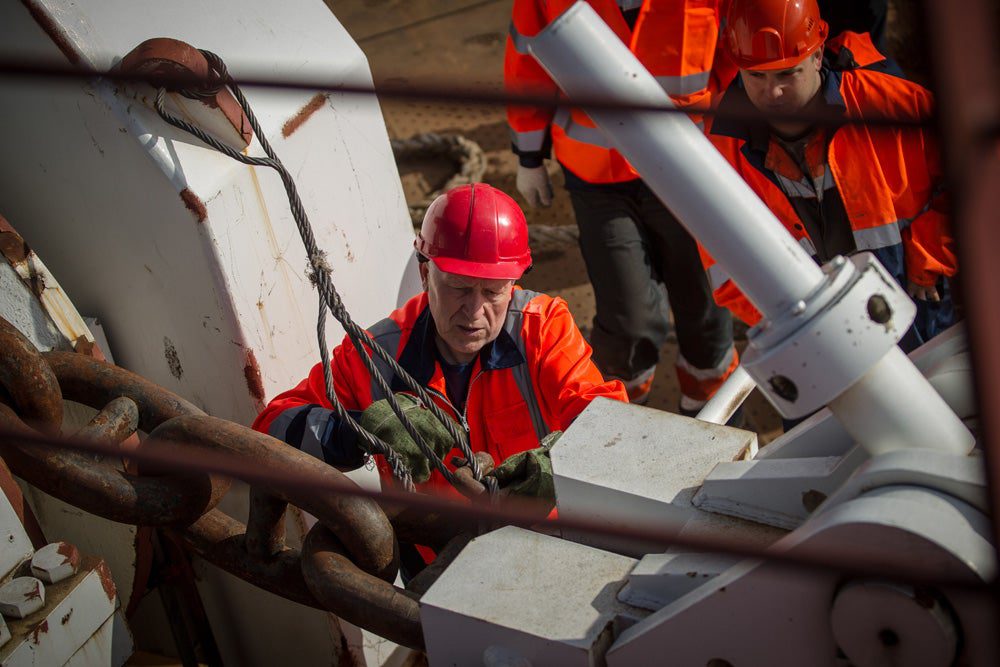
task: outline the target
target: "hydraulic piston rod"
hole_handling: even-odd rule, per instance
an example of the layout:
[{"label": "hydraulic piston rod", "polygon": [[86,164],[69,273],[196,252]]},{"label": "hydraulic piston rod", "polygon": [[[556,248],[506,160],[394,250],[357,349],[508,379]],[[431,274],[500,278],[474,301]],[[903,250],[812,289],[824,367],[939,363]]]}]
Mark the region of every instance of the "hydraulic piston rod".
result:
[{"label": "hydraulic piston rod", "polygon": [[[744,356],[745,368],[772,403],[787,417],[803,416],[827,403],[854,438],[873,454],[909,446],[966,454],[973,446],[972,435],[894,344],[913,320],[913,304],[871,255],[837,260],[820,269],[690,119],[681,114],[605,109],[586,109],[612,145],[637,169],[643,179],[732,278],[763,316],[763,324],[751,331],[750,346]],[[528,49],[567,95],[583,99],[601,98],[645,108],[674,106],[662,87],[586,2],[577,2],[535,37],[526,40]],[[896,384],[905,380],[906,401],[890,395],[904,390]],[[887,423],[896,431],[887,438]]]}]

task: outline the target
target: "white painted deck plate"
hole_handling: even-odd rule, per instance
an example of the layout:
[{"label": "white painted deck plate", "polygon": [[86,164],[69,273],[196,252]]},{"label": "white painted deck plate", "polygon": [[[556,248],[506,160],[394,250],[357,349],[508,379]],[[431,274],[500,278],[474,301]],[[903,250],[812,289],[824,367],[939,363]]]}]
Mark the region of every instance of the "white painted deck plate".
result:
[{"label": "white painted deck plate", "polygon": [[618,614],[640,616],[644,613],[617,602],[616,595],[636,560],[513,527],[506,527],[473,540],[421,600],[421,619],[431,665],[482,664],[486,650],[524,657],[534,665],[557,664],[589,664],[588,652],[594,645],[611,640],[610,625]]},{"label": "white painted deck plate", "polygon": [[34,551],[33,547],[14,509],[4,493],[0,492],[0,542],[3,546],[0,550],[0,581],[6,577],[23,562],[31,558]]}]

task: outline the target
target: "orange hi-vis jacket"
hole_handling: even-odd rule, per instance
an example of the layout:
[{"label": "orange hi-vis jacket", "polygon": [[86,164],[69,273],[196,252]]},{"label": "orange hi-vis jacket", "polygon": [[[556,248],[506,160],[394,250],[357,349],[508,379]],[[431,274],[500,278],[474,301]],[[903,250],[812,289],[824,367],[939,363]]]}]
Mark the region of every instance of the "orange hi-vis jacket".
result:
[{"label": "orange hi-vis jacket", "polygon": [[[485,347],[474,362],[464,413],[458,412],[448,399],[444,378],[435,349],[436,330],[424,291],[368,330],[372,337],[396,358],[397,362],[431,393],[437,403],[466,428],[472,452],[487,451],[497,464],[517,453],[538,447],[539,440],[552,431],[565,429],[598,396],[627,402],[624,386],[618,381],[605,381],[590,359],[591,349],[579,331],[564,300],[515,287],[502,330],[497,339]],[[365,461],[355,441],[355,434],[335,416],[325,394],[322,364],[318,363],[300,384],[274,398],[255,420],[253,427],[341,468],[355,468]],[[357,416],[374,401],[383,397],[347,337],[333,352],[331,366],[336,394],[345,408]],[[461,497],[436,469],[420,489],[457,498]],[[393,476],[383,457],[375,459],[384,481]],[[388,383],[393,391],[406,391],[400,379],[393,376]],[[461,455],[457,447],[443,459],[452,470],[451,457]],[[392,372],[373,356],[388,379]]]},{"label": "orange hi-vis jacket", "polygon": [[[924,128],[845,125],[828,131],[827,164],[848,219],[857,251],[872,251],[904,287],[906,279],[922,286],[935,286],[942,277],[953,277],[958,268],[940,185],[942,177],[936,141]],[[827,43],[826,57],[839,63],[837,68],[824,67],[824,83],[820,93],[829,107],[841,110],[846,117],[865,115],[919,119],[931,116],[933,96],[921,86],[883,71],[889,61],[874,48],[868,35],[846,32]],[[766,167],[758,136],[769,136],[768,128],[719,119],[712,125],[709,136],[715,146],[807,252],[814,256],[815,246],[773,172]],[[755,324],[761,316],[719,265],[701,249],[717,301],[749,324]],[[718,107],[722,112],[733,102],[750,104],[738,80],[731,85]],[[930,335],[951,323],[941,322]]]},{"label": "orange hi-vis jacket", "polygon": [[[646,67],[679,106],[709,106],[715,92],[724,90],[737,71],[728,57],[716,57],[719,0],[587,0],[591,6]],[[617,151],[611,148],[604,135],[584,112],[576,108],[544,108],[508,106],[508,118],[513,146],[523,166],[539,166],[551,147],[560,163],[588,183],[617,183],[638,179],[639,175]],[[558,99],[561,95],[556,85],[528,52],[527,46],[531,39],[573,4],[575,0],[515,0],[506,48],[504,70],[505,85],[508,92]],[[621,11],[641,8],[633,31],[629,27]]]}]

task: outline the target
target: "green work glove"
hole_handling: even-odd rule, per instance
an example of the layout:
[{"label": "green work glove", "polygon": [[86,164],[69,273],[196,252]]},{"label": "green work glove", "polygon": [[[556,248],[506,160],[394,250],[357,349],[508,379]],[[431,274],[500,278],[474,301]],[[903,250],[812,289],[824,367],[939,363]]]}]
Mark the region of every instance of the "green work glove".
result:
[{"label": "green work glove", "polygon": [[[428,480],[433,469],[433,465],[424,455],[393,412],[388,400],[384,399],[372,403],[363,413],[359,423],[365,430],[383,440],[400,456],[411,472],[414,483],[422,483]],[[395,397],[403,412],[430,448],[442,459],[453,449],[455,443],[446,429],[429,409],[425,408],[414,396],[396,392]]]},{"label": "green work glove", "polygon": [[562,434],[562,431],[555,431],[544,437],[538,448],[521,452],[508,458],[489,474],[495,478],[502,490],[512,495],[526,496],[554,502],[555,494],[550,450]]}]

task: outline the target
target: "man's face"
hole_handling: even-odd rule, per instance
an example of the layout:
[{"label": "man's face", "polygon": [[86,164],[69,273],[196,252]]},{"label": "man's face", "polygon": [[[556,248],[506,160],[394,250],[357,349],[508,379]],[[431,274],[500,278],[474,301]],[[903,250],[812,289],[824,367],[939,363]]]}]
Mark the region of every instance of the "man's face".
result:
[{"label": "man's face", "polygon": [[429,306],[436,326],[438,348],[445,360],[451,363],[466,363],[472,360],[486,344],[496,339],[502,327],[512,295],[513,280],[497,280],[481,279],[443,272],[431,262],[424,262],[419,266],[424,289],[428,292]]},{"label": "man's face", "polygon": [[741,79],[749,99],[757,109],[763,112],[790,114],[802,110],[813,98],[819,90],[821,82],[822,47],[797,65],[789,69],[772,71],[740,70]]}]

